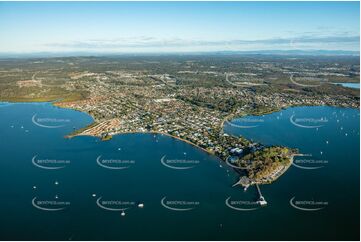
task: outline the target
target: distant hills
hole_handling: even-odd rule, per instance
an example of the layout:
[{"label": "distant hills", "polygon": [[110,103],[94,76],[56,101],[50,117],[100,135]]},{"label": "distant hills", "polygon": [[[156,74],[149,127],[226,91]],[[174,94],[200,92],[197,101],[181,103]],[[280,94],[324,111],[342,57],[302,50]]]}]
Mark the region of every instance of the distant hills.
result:
[{"label": "distant hills", "polygon": [[0,53],[0,58],[35,58],[58,57],[87,56],[148,56],[171,55],[277,55],[294,56],[298,55],[319,56],[335,56],[339,55],[346,56],[360,56],[360,51],[331,50],[255,50],[253,51],[224,51],[202,52],[152,52],[136,53],[114,52],[45,52],[23,53]]},{"label": "distant hills", "polygon": [[361,52],[357,51],[353,51],[337,50],[261,50],[257,51],[223,51],[218,53],[221,54],[242,54],[271,55],[348,55],[359,56]]}]

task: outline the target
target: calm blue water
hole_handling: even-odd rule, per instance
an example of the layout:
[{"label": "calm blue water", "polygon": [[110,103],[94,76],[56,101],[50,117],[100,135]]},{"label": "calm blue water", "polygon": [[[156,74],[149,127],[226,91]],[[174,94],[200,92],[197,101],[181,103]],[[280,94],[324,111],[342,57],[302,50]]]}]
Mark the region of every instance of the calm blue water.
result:
[{"label": "calm blue water", "polygon": [[336,84],[344,86],[342,87],[347,87],[356,89],[360,89],[360,83],[334,83]]},{"label": "calm blue water", "polygon": [[[22,104],[1,103],[0,107],[1,187],[0,212],[1,240],[210,240],[359,239],[359,114],[358,110],[320,107],[312,108],[294,108],[266,116],[263,121],[257,120],[257,128],[244,129],[240,130],[232,127],[225,127],[226,131],[235,134],[242,134],[249,138],[269,144],[280,144],[300,148],[301,153],[312,153],[314,158],[328,159],[328,163],[321,169],[307,171],[294,166],[274,184],[260,187],[269,204],[261,208],[253,203],[258,198],[254,187],[245,192],[239,187],[232,187],[238,176],[219,160],[188,144],[165,136],[146,134],[119,135],[104,143],[93,137],[79,137],[64,139],[65,135],[92,122],[90,116],[77,111],[57,108],[48,103]],[[301,211],[290,206],[289,200],[295,196],[303,200],[312,198],[330,202],[325,208],[316,212]],[[329,121],[317,130],[301,128],[290,123],[289,119],[295,111],[295,120],[311,115],[327,117]],[[257,208],[250,211],[239,211],[226,206],[225,202],[228,197],[234,208]],[[124,217],[118,209],[126,209]],[[108,169],[103,166],[121,168],[125,169]],[[145,208],[138,208],[138,203],[143,203]],[[172,169],[167,166],[175,167],[188,169]],[[55,212],[48,209],[60,209]]]},{"label": "calm blue water", "polygon": [[[328,107],[295,107],[268,115],[256,117],[246,117],[234,120],[232,123],[242,126],[252,126],[252,128],[236,128],[229,125],[225,127],[226,132],[236,135],[242,135],[249,139],[269,145],[281,145],[300,149],[300,153],[313,155],[309,157],[298,157],[295,163],[304,167],[323,167],[318,169],[303,169],[292,166],[275,184],[262,187],[263,193],[268,197],[279,201],[288,197],[301,197],[305,200],[327,201],[329,205],[320,211],[315,212],[293,211],[289,214],[284,208],[275,209],[275,213],[286,213],[288,217],[286,228],[292,226],[300,239],[321,239],[330,238],[336,239],[357,237],[359,233],[359,189],[360,147],[359,134],[360,111],[355,109]],[[296,163],[301,159],[307,159],[310,163]]]}]

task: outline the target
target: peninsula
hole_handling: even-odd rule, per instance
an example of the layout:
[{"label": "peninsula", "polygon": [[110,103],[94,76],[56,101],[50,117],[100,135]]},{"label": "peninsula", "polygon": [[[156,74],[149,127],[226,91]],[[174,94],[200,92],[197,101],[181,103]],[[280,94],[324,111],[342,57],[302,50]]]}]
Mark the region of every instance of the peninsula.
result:
[{"label": "peninsula", "polygon": [[[89,126],[68,135],[68,137],[83,135],[97,136],[106,141],[116,134],[135,133],[157,133],[171,136],[196,146],[220,158],[246,178],[241,184],[245,186],[252,184],[268,184],[278,179],[288,169],[297,150],[280,146],[268,147],[248,140],[242,137],[234,137],[224,132],[223,127],[226,122],[232,125],[232,119],[250,115],[261,115],[292,106],[307,105],[324,105],[348,107],[359,107],[359,96],[358,91],[332,84],[331,80],[337,82],[355,82],[359,76],[359,67],[354,59],[338,63],[337,75],[334,68],[328,72],[319,73],[320,65],[314,66],[311,60],[306,59],[289,63],[286,59],[276,62],[270,56],[257,59],[242,56],[213,58],[191,56],[187,57],[147,57],[125,58],[99,57],[53,58],[37,60],[22,60],[22,69],[15,68],[10,61],[2,68],[0,99],[7,101],[45,101],[58,100],[53,104],[59,107],[75,109],[87,113],[93,117],[94,123]],[[335,60],[331,58],[330,63],[321,63],[326,67]]]}]

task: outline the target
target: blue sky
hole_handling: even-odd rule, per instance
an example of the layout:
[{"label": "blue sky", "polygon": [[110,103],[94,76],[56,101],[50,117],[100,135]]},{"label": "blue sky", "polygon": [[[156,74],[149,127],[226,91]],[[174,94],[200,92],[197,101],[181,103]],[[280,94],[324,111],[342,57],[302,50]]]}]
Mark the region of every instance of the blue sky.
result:
[{"label": "blue sky", "polygon": [[111,52],[163,52],[241,50],[292,50],[296,49],[309,50],[319,49],[330,50],[359,50],[359,7],[359,2],[0,2],[0,52],[37,52],[41,51],[60,52],[74,51]]}]

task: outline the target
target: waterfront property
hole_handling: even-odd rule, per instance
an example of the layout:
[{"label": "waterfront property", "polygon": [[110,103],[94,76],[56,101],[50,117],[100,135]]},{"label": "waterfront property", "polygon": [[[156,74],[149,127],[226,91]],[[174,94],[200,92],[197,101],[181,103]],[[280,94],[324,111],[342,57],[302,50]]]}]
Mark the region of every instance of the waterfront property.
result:
[{"label": "waterfront property", "polygon": [[[257,186],[250,186],[245,193],[240,187],[230,186],[239,178],[233,169],[216,158],[188,144],[164,135],[138,134],[115,135],[111,140],[102,143],[99,138],[88,136],[78,136],[71,139],[64,139],[65,135],[92,122],[92,118],[86,114],[67,109],[59,109],[47,103],[39,104],[20,104],[0,105],[1,133],[4,138],[0,140],[3,158],[0,167],[3,172],[0,181],[7,188],[2,191],[4,199],[0,200],[1,223],[3,230],[0,238],[27,239],[91,239],[171,239],[175,236],[180,239],[204,239],[208,238],[236,240],[245,239],[279,239],[279,231],[288,239],[309,239],[315,235],[322,239],[355,238],[359,235],[358,217],[355,213],[359,205],[358,173],[359,167],[359,110],[325,107],[306,107],[292,108],[264,116],[264,124],[255,130],[237,129],[226,126],[225,131],[236,136],[241,133],[247,138],[264,143],[298,147],[303,154],[312,154],[311,161],[300,163],[307,157],[295,158],[296,165],[313,166],[322,160],[323,168],[307,170],[293,166],[273,184],[260,186],[261,194],[257,192]],[[314,118],[327,117],[328,123],[318,130],[301,128],[291,123],[289,119],[293,114],[303,119],[310,115]],[[321,200],[333,205],[316,212],[304,212],[290,206],[289,201],[293,196],[295,201]],[[37,126],[31,121],[34,113],[43,118],[56,118],[60,120],[70,120],[64,127],[50,129]],[[31,202],[35,197],[38,202],[57,201],[67,206],[62,210],[50,212],[31,206]],[[256,210],[244,212],[227,207],[224,202],[229,196],[235,204],[252,204]],[[168,164],[181,166],[183,162],[196,161],[190,170],[176,170],[162,165],[161,159],[166,154]],[[182,212],[163,207],[160,201],[164,198],[170,204],[192,204],[191,210]],[[96,205],[99,198],[99,203],[105,206],[112,204],[125,204],[130,207],[124,212],[108,211]],[[128,168],[119,170],[109,169],[98,165],[96,160],[100,155],[107,166]],[[13,228],[19,226],[18,220],[27,223],[27,229],[19,233],[13,233]],[[34,157],[42,166],[62,167],[55,170],[44,169],[31,164]],[[251,219],[257,221],[257,232],[260,228],[265,233],[257,233],[248,227]],[[308,233],[299,234],[299,227],[308,226]],[[140,235],[136,230],[140,225],[144,228]],[[75,232],[72,223],[80,224]],[[119,205],[114,205],[113,209],[125,209]],[[350,198],[346,207],[344,197]],[[335,190],[344,192],[341,197]],[[340,154],[339,149],[349,151]],[[284,220],[296,222],[285,224]],[[137,207],[141,202],[145,208]],[[163,230],[167,233],[159,233],[159,228]],[[176,209],[185,207],[176,205]],[[276,220],[274,211],[278,211]],[[339,234],[340,228],[345,234]],[[268,226],[271,219],[273,226]],[[38,228],[47,227],[46,231]],[[58,227],[60,221],[64,226]],[[314,142],[304,142],[310,139]],[[200,230],[199,225],[205,226]]]}]

